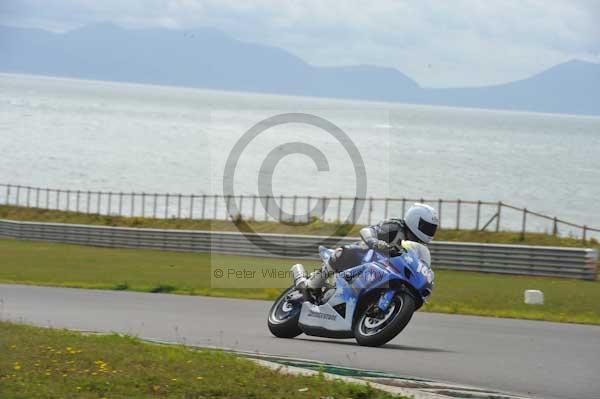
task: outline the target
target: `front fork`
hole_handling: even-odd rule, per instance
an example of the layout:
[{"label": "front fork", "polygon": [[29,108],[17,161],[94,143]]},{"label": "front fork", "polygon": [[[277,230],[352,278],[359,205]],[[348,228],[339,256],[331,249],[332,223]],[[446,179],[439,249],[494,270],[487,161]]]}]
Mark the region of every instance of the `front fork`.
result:
[{"label": "front fork", "polygon": [[378,307],[382,312],[386,312],[393,298],[396,293],[396,289],[394,288],[388,288],[381,296],[378,303]]}]

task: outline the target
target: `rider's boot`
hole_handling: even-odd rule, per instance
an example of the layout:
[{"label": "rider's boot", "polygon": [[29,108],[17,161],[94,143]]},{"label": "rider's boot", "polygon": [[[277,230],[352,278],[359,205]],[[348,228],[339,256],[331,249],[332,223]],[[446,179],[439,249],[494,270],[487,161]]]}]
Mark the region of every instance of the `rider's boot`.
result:
[{"label": "rider's boot", "polygon": [[310,276],[306,277],[306,273],[303,266],[299,264],[294,265],[291,270],[295,285],[298,290],[303,291],[311,290],[316,291],[324,287],[329,276],[333,275],[334,270],[328,263],[324,263],[320,269],[310,274]]},{"label": "rider's boot", "polygon": [[302,264],[294,264],[290,270],[291,272],[294,283],[294,285],[298,290],[302,292],[306,291],[308,285],[308,281],[307,274]]},{"label": "rider's boot", "polygon": [[313,272],[308,279],[307,283],[307,287],[312,290],[318,290],[322,288],[326,285],[327,279],[334,274],[334,270],[329,264],[325,262],[322,266],[320,270]]}]

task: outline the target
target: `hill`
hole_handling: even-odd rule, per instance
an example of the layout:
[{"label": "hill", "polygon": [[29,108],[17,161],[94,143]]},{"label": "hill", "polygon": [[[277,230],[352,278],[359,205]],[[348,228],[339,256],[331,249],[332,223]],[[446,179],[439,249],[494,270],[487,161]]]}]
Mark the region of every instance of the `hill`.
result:
[{"label": "hill", "polygon": [[429,89],[420,87],[415,81],[396,69],[367,65],[336,67],[324,67],[314,66],[279,48],[237,40],[215,29],[207,28],[186,31],[161,29],[128,30],[109,24],[99,24],[59,34],[33,29],[0,27],[0,71],[91,79],[280,94],[385,101],[467,107],[474,107],[592,115],[600,115],[600,65],[576,60],[561,64],[526,79],[501,85],[473,88]]}]

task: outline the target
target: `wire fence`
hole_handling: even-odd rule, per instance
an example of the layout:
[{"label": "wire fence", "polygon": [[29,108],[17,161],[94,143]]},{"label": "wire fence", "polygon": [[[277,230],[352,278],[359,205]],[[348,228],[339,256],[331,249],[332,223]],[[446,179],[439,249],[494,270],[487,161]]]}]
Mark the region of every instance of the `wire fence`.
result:
[{"label": "wire fence", "polygon": [[[478,201],[455,199],[397,198],[316,197],[283,195],[270,197],[254,195],[227,196],[210,194],[189,194],[89,191],[57,189],[5,184],[0,184],[0,204],[7,205],[113,216],[139,217],[165,219],[223,220],[240,218],[257,221],[276,221],[289,224],[302,224],[318,219],[328,222],[351,224],[371,224],[392,216],[401,217],[414,202],[427,203],[438,211],[441,229],[493,231],[516,231],[522,234],[533,232],[579,238],[585,241],[600,238],[600,229],[578,224],[503,202]],[[236,208],[235,215],[230,210]]]}]

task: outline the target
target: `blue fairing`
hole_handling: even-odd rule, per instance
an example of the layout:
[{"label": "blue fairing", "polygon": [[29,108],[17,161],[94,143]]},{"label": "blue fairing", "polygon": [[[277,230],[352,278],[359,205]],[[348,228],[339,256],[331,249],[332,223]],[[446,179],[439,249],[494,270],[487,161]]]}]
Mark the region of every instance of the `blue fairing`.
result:
[{"label": "blue fairing", "polygon": [[[390,282],[401,282],[410,287],[412,291],[422,302],[431,294],[434,276],[429,266],[417,256],[417,251],[409,250],[398,256],[390,258],[370,249],[363,258],[363,264],[346,270],[336,275],[336,302],[347,302],[356,304],[358,298],[374,289],[390,287],[390,290],[382,295],[379,305],[382,309],[386,309],[395,291],[396,284],[390,284]],[[326,248],[321,247],[319,252],[324,261],[328,261],[333,251]]]}]

